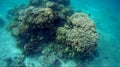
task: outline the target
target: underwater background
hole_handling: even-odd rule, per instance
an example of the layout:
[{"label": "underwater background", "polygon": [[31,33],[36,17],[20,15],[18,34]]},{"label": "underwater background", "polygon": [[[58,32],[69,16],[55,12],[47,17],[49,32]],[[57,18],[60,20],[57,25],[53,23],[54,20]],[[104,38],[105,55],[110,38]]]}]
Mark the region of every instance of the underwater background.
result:
[{"label": "underwater background", "polygon": [[[77,12],[81,11],[85,13],[90,14],[91,19],[94,21],[98,32],[100,36],[99,35],[98,45],[97,49],[99,53],[99,56],[94,58],[94,60],[89,61],[84,64],[87,67],[99,67],[97,66],[106,67],[120,67],[120,34],[120,7],[120,1],[118,0],[71,0],[71,5],[76,12]],[[19,6],[21,4],[25,4],[29,2],[26,0],[0,0],[0,17],[3,19],[4,23],[0,23],[0,67],[4,67],[5,65],[4,59],[8,57],[13,57],[17,55],[18,56],[21,52],[15,47],[15,43],[16,43],[14,39],[8,31],[6,30],[5,25],[9,23],[10,22],[6,19],[7,11],[12,8],[16,6]],[[40,65],[38,61],[37,63],[36,59],[30,59],[28,58],[25,62],[28,66],[29,63],[34,63],[37,65],[34,67],[38,67],[36,66]],[[60,66],[67,67],[76,67],[76,64],[73,62],[71,61],[67,63],[64,63]],[[82,67],[81,65],[80,67]]]}]

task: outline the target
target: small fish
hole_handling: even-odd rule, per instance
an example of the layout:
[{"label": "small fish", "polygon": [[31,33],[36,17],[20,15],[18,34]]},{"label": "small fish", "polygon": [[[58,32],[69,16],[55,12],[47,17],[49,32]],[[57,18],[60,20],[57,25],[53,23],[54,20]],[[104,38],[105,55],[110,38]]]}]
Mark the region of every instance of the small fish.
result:
[{"label": "small fish", "polygon": [[109,59],[109,57],[104,57],[105,59]]}]

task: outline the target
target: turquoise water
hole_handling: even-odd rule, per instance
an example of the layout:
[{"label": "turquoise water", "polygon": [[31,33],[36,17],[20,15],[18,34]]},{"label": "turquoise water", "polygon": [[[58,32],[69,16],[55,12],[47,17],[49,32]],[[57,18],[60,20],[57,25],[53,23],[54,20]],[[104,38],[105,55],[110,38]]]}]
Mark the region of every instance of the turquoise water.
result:
[{"label": "turquoise water", "polygon": [[[120,1],[118,0],[99,0],[101,1],[95,0],[71,0],[71,5],[76,12],[78,11],[82,11],[88,14],[90,14],[91,19],[95,22],[97,30],[99,34],[99,38],[98,45],[97,49],[100,55],[93,60],[85,63],[85,66],[90,67],[96,67],[100,66],[107,67],[120,67],[120,38],[120,30],[119,32],[120,24],[120,4],[119,6]],[[7,30],[6,32],[5,26],[1,27],[0,28],[0,59],[1,59],[0,63],[1,67],[5,67],[3,66],[5,65],[4,58],[11,57],[13,57],[17,55],[21,54],[21,51],[19,50],[15,47],[15,43],[16,43],[14,39],[10,34]],[[0,0],[0,17],[2,17],[5,22],[3,23],[7,24],[8,22],[6,18],[6,14],[9,9],[13,7],[17,6],[21,4],[25,4],[28,2],[24,0],[15,1],[13,0]],[[37,67],[37,65],[41,65],[37,62],[37,60],[32,58],[32,59],[27,58],[25,61],[25,63],[29,66],[28,64],[31,63],[35,63]],[[69,62],[67,63],[63,63],[61,66],[65,67],[65,65],[68,65],[72,67],[76,66],[77,65],[73,62]]]}]

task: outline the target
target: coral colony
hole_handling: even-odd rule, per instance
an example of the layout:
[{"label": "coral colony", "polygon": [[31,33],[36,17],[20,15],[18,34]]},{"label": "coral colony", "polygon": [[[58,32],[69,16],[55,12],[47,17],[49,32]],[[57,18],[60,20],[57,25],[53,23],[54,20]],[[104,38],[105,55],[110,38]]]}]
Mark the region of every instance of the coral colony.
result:
[{"label": "coral colony", "polygon": [[97,40],[98,38],[94,23],[93,22],[89,17],[87,14],[81,12],[77,13],[74,12],[70,5],[70,0],[29,0],[29,4],[27,5],[23,5],[14,8],[10,10],[9,9],[8,16],[12,22],[9,24],[8,29],[16,40],[17,42],[16,46],[22,50],[23,54],[23,55],[27,56],[36,55],[40,55],[40,57],[39,58],[41,63],[46,64],[53,64],[56,60],[57,58],[64,59],[64,60],[67,59],[82,58],[88,56],[90,56],[95,52],[97,44]]}]

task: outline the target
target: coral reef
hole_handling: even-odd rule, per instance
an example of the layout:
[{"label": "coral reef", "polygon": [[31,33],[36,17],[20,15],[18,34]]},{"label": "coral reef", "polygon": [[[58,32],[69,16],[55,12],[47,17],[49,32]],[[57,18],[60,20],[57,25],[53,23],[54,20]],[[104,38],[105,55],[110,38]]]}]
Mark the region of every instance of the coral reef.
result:
[{"label": "coral reef", "polygon": [[[17,47],[21,49],[22,50],[24,55],[29,56],[29,55],[33,55],[33,53],[39,53],[43,55],[41,58],[41,62],[44,64],[51,65],[56,61],[56,57],[61,58],[75,58],[76,56],[79,57],[83,57],[93,55],[91,54],[95,51],[97,44],[97,40],[98,38],[94,23],[93,22],[89,17],[88,15],[81,12],[82,13],[74,13],[74,12],[70,5],[70,0],[29,0],[29,5],[22,5],[21,7],[17,7],[9,11],[8,17],[13,17],[9,19],[13,21],[9,24],[8,29],[11,33],[16,39],[17,43]],[[54,53],[54,55],[51,55],[51,53]],[[48,44],[51,43],[53,44]],[[47,49],[49,50],[46,50]]]},{"label": "coral reef", "polygon": [[[97,45],[97,33],[95,29],[95,26],[88,16],[89,15],[87,15],[83,13],[76,13],[74,14],[70,17],[68,22],[63,26],[65,27],[60,27],[57,29],[56,44],[54,48],[57,48],[54,50],[57,50],[58,56],[61,49],[61,53],[65,54],[65,56],[69,57],[80,56],[78,57],[82,56],[80,57],[85,56],[89,56],[93,53],[91,52],[94,52]],[[79,54],[81,55],[76,55]],[[56,47],[57,46],[59,47]]]},{"label": "coral reef", "polygon": [[[29,49],[34,50],[35,46],[37,48],[44,39],[44,41],[47,40],[45,41],[52,39],[52,36],[53,38],[55,33],[54,31],[56,30],[57,26],[54,25],[60,22],[58,21],[59,22],[54,22],[56,21],[60,19],[60,18],[56,12],[53,12],[51,8],[38,8],[31,6],[23,10],[21,10],[17,13],[19,13],[16,19],[16,21],[15,21],[11,24],[9,25],[8,29],[11,30],[12,35],[16,37],[18,42],[20,42],[20,44],[21,46],[21,43],[25,45],[22,46],[23,49],[25,46],[25,51],[23,52],[26,52],[26,48],[28,48],[27,50]],[[38,44],[34,46],[33,43],[34,45],[37,41]]]},{"label": "coral reef", "polygon": [[25,4],[21,4],[23,5],[17,6],[15,7],[10,9],[9,11],[8,9],[7,19],[12,20],[17,20],[17,19],[19,15],[18,11],[19,13],[19,10],[23,9],[27,7]]}]

